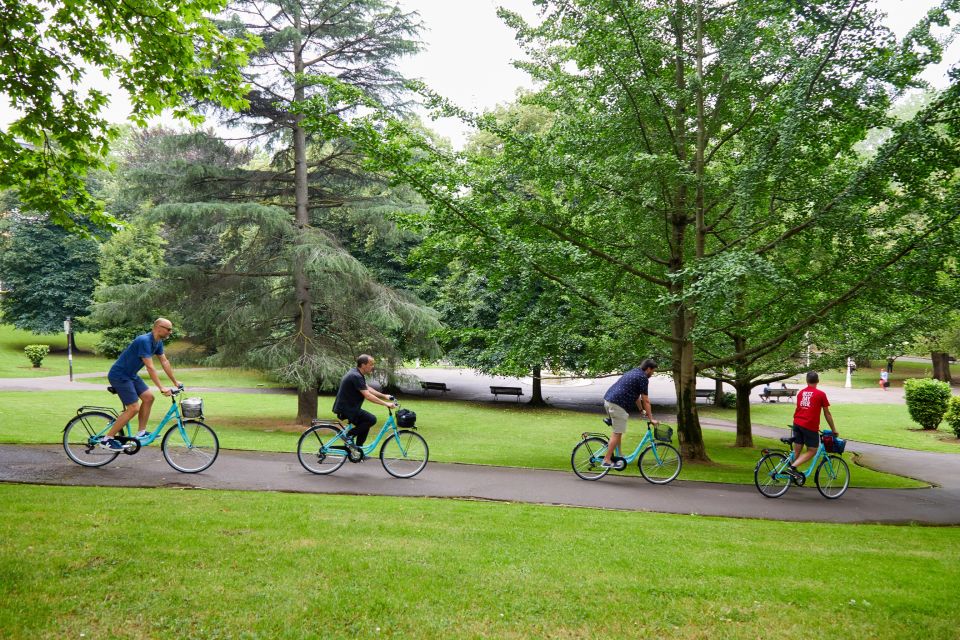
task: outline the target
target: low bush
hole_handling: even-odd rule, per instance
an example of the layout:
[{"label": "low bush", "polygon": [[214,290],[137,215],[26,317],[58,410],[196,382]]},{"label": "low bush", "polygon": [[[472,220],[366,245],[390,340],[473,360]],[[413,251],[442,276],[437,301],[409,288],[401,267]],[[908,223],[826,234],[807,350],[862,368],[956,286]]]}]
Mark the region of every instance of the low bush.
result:
[{"label": "low bush", "polygon": [[26,345],[24,349],[26,356],[32,363],[34,368],[39,368],[44,358],[49,354],[50,346],[45,344],[33,344],[31,345]]},{"label": "low bush", "polygon": [[924,429],[929,430],[937,429],[947,411],[948,403],[951,398],[951,388],[948,383],[931,379],[915,379],[907,379],[904,384],[906,403],[910,417]]}]

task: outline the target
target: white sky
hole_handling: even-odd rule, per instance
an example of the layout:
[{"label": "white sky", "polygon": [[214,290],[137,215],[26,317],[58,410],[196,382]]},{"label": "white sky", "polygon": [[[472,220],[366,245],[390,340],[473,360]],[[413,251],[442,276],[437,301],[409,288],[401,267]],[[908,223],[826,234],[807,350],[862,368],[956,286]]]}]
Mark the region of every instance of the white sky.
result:
[{"label": "white sky", "polygon": [[[511,62],[521,57],[522,53],[515,41],[513,32],[496,17],[497,6],[503,6],[529,18],[535,18],[537,12],[529,0],[398,0],[405,9],[418,11],[425,26],[421,38],[425,44],[424,52],[401,62],[400,69],[405,75],[422,79],[434,90],[459,105],[474,110],[484,110],[512,100],[518,88],[531,86],[527,76],[511,66]],[[899,38],[930,8],[939,4],[938,0],[877,0],[879,5],[889,16],[888,25]],[[129,103],[123,91],[95,73],[87,75],[91,82],[112,96],[108,119],[121,123],[129,113]],[[469,132],[456,120],[446,119],[430,123],[431,127],[452,140],[456,147],[460,148]],[[947,64],[927,72],[926,79],[936,86],[945,86]],[[0,127],[6,126],[13,118],[13,114],[0,97]],[[960,60],[960,40],[948,50],[945,60],[955,62]]]}]

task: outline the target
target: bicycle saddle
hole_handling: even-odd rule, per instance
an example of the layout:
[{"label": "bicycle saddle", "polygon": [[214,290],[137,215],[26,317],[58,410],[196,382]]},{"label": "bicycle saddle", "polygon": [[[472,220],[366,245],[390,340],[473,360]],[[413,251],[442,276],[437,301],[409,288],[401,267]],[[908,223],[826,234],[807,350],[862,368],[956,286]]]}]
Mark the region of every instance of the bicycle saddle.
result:
[{"label": "bicycle saddle", "polygon": [[782,442],[789,445],[794,443],[794,440],[792,436],[790,437],[781,437],[780,440]]}]

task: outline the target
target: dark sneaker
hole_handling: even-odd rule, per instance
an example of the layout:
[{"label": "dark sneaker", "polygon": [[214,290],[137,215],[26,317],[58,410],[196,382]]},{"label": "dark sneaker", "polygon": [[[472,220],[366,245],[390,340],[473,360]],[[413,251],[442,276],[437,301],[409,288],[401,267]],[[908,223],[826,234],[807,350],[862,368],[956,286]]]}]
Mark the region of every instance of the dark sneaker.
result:
[{"label": "dark sneaker", "polygon": [[112,438],[108,439],[100,440],[99,446],[102,448],[117,451],[122,451],[123,447],[122,443],[119,440]]},{"label": "dark sneaker", "polygon": [[783,471],[792,478],[796,484],[801,485],[805,482],[805,478],[804,474],[799,471],[792,466],[788,465]]},{"label": "dark sneaker", "polygon": [[603,468],[608,469],[614,468],[616,467],[616,463],[611,461],[610,462],[606,461],[602,461],[600,466]]}]

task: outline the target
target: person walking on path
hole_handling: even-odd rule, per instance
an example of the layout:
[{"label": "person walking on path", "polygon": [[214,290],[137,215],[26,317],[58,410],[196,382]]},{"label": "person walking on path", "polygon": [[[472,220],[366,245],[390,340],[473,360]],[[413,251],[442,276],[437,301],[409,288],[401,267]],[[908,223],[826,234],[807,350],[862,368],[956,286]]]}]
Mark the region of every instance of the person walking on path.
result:
[{"label": "person walking on path", "polygon": [[108,372],[108,380],[124,404],[124,409],[100,443],[101,447],[118,450],[122,449],[122,444],[113,437],[121,431],[134,416],[138,416],[139,430],[136,437],[143,437],[147,432],[147,425],[154,400],[154,396],[147,386],[139,376],[139,371],[145,366],[151,379],[162,395],[169,396],[171,391],[162,385],[153,363],[153,356],[157,356],[165,373],[174,386],[180,386],[175,376],[168,359],[164,354],[163,341],[171,335],[173,328],[171,321],[165,318],[157,318],[153,324],[151,331],[136,337],[121,354]]},{"label": "person walking on path", "polygon": [[390,396],[368,387],[365,377],[372,372],[375,366],[375,360],[371,355],[361,354],[356,361],[356,367],[351,369],[345,374],[340,383],[333,407],[333,411],[340,420],[348,420],[353,426],[352,433],[358,447],[363,445],[371,428],[377,423],[377,417],[361,408],[365,399],[381,405],[393,408],[398,406]]},{"label": "person walking on path", "polygon": [[889,386],[889,372],[883,368],[880,372],[880,377],[879,384],[880,388],[886,391]]},{"label": "person walking on path", "polygon": [[613,468],[612,456],[621,444],[623,435],[626,431],[629,414],[629,407],[636,406],[645,413],[649,421],[656,425],[660,423],[653,419],[649,396],[649,379],[657,369],[657,363],[651,359],[645,359],[640,366],[629,371],[610,387],[604,396],[604,407],[611,421],[612,427],[612,433],[604,459],[601,464],[605,468]]},{"label": "person walking on path", "polygon": [[[819,446],[819,430],[821,409],[827,422],[833,431],[834,437],[838,437],[839,433],[836,429],[832,415],[829,409],[830,404],[825,393],[817,388],[819,381],[819,376],[816,371],[811,371],[806,374],[807,387],[800,391],[797,396],[797,406],[793,420],[794,462],[786,467],[786,472],[800,484],[804,482],[805,476],[798,469],[814,456]],[[801,454],[801,450],[805,444],[807,450]]]}]

